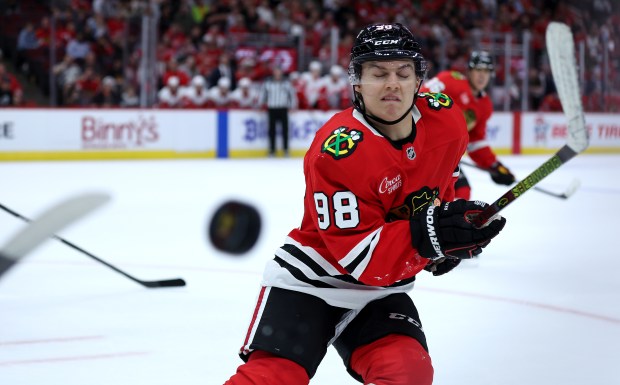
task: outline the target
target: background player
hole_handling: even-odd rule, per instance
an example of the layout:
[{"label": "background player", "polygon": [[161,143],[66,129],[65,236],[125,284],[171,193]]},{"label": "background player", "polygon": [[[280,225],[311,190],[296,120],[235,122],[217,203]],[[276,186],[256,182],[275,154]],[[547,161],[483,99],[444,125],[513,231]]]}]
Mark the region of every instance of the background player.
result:
[{"label": "background player", "polygon": [[351,375],[365,384],[386,385],[430,385],[434,373],[418,311],[407,292],[412,289],[416,275],[425,268],[437,276],[448,272],[463,259],[477,255],[505,225],[505,219],[497,218],[479,230],[466,220],[465,215],[483,210],[485,203],[461,200],[453,201],[459,161],[467,146],[467,129],[461,112],[449,98],[439,99],[429,94],[417,96],[426,71],[426,63],[411,32],[400,24],[378,24],[363,28],[351,50],[349,79],[353,87],[354,106],[336,114],[319,129],[304,159],[305,182],[304,215],[300,227],[292,230],[265,269],[256,307],[240,353],[245,362],[225,385],[307,385],[315,373],[329,346],[334,345]]},{"label": "background player", "polygon": [[[515,176],[498,159],[486,140],[486,131],[487,123],[493,111],[492,102],[486,90],[494,69],[493,59],[487,51],[472,51],[468,63],[468,69],[465,75],[455,71],[442,71],[433,78],[427,81],[422,91],[434,93],[442,93],[450,96],[463,111],[466,120],[469,133],[469,143],[467,147],[467,152],[476,165],[489,171],[492,180],[497,184],[510,185],[515,182]],[[462,171],[456,185],[456,198],[470,199],[471,193],[471,187],[465,175]]]}]

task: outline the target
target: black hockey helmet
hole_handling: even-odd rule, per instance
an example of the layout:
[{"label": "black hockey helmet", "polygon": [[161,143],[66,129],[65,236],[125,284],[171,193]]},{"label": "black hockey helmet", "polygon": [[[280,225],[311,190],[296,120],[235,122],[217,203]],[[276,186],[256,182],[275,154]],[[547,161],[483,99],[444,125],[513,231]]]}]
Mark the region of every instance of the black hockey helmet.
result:
[{"label": "black hockey helmet", "polygon": [[352,85],[358,85],[361,77],[361,66],[364,61],[376,60],[412,59],[415,64],[416,76],[423,81],[427,68],[427,64],[421,53],[420,46],[409,29],[399,23],[392,24],[376,24],[368,26],[361,30],[357,36],[351,50],[349,70],[349,80]]},{"label": "black hockey helmet", "polygon": [[494,62],[492,56],[486,51],[473,51],[470,56],[468,63],[468,69],[485,69],[490,71],[494,71]]}]

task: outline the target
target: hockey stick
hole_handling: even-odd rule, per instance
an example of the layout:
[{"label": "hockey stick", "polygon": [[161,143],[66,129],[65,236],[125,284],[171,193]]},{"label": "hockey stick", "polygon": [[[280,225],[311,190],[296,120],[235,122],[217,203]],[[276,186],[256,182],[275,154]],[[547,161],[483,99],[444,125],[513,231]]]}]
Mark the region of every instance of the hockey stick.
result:
[{"label": "hockey stick", "polygon": [[82,218],[105,203],[110,199],[108,195],[96,193],[80,195],[73,197],[53,206],[47,210],[35,220],[12,237],[0,250],[0,277],[18,262],[22,258],[42,244],[56,232]]},{"label": "hockey stick", "polygon": [[[533,189],[540,192],[554,197],[563,199],[567,199],[574,194],[574,192],[578,189],[580,185],[580,181],[578,179],[574,179],[569,185],[563,192],[559,193],[548,190],[538,186],[534,186]],[[479,170],[486,171],[490,171],[473,163],[461,160],[460,163],[469,167],[475,168]]]},{"label": "hockey stick", "polygon": [[[66,245],[80,252],[102,264],[133,281],[147,288],[174,287],[185,286],[185,281],[181,278],[152,281],[146,281],[138,279],[134,277],[105,261],[63,238],[54,233],[62,227],[64,212],[68,212],[67,221],[77,216],[78,212],[72,215],[73,206],[72,201],[68,201],[66,206],[60,206],[55,211],[56,207],[51,210],[50,216],[52,219],[46,220],[42,226],[48,226],[43,228],[46,232],[47,236],[55,238]],[[10,209],[0,203],[0,209],[1,209],[29,223],[33,226],[41,220],[33,221]],[[10,257],[14,254],[12,249],[9,248],[8,259],[6,255],[0,260],[0,265],[7,263],[12,265],[19,257]],[[49,220],[55,226],[47,225]],[[16,249],[20,255],[21,249]],[[81,201],[76,202],[81,204]],[[88,205],[83,208],[88,208]],[[3,249],[3,254],[6,252]]]},{"label": "hockey stick", "polygon": [[589,139],[584,116],[576,69],[574,41],[570,29],[565,23],[551,22],[546,30],[546,46],[548,53],[553,77],[564,112],[568,122],[568,133],[567,144],[562,147],[548,160],[494,202],[481,213],[470,219],[476,227],[482,227],[499,212],[562,165],[586,149],[589,144]]}]

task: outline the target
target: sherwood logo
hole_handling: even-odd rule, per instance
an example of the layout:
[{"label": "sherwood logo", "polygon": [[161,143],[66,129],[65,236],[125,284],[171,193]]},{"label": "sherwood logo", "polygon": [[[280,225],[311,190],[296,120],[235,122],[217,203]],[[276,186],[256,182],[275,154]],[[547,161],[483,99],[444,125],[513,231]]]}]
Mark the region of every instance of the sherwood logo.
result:
[{"label": "sherwood logo", "polygon": [[427,231],[432,245],[438,257],[440,258],[444,257],[440,247],[438,238],[435,230],[434,221],[434,213],[436,206],[429,204],[426,214]]}]

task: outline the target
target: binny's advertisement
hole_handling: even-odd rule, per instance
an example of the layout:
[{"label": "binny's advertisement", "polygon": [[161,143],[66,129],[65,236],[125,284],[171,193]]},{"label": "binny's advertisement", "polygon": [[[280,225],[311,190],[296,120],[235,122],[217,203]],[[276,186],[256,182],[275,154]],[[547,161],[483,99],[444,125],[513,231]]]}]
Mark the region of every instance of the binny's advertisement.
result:
[{"label": "binny's advertisement", "polygon": [[214,152],[217,140],[217,112],[208,110],[171,111],[140,109],[69,109],[65,110],[49,109],[8,109],[3,111],[1,118],[8,133],[5,139],[0,139],[0,151],[18,151],[22,152],[35,151],[53,152],[60,151],[80,151],[86,153],[90,151],[162,151],[185,152]]}]

